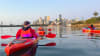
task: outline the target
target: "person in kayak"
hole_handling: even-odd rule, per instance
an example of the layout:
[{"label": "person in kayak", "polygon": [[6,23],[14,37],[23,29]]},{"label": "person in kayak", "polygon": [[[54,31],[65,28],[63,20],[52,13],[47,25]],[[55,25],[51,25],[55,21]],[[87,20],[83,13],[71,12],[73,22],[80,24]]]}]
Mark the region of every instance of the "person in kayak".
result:
[{"label": "person in kayak", "polygon": [[42,37],[42,40],[45,34],[45,32],[43,28],[41,27],[39,27],[37,32],[40,37]]},{"label": "person in kayak", "polygon": [[38,40],[38,38],[37,34],[36,34],[34,29],[31,28],[30,23],[29,21],[25,21],[24,24],[24,26],[20,29],[17,31],[16,35],[16,39],[26,38],[30,38]]},{"label": "person in kayak", "polygon": [[[95,30],[96,29],[92,23],[91,26],[88,26],[88,29],[93,30]],[[94,35],[94,34],[95,33],[92,32],[88,33],[88,36],[91,36],[92,39]]]},{"label": "person in kayak", "polygon": [[91,30],[95,30],[95,28],[93,24],[90,24],[92,25],[87,27]]}]

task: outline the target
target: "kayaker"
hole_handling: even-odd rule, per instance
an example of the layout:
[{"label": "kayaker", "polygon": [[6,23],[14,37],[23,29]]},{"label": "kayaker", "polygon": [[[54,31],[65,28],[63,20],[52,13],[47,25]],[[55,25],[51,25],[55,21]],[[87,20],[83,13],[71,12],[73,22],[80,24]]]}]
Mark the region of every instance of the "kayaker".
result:
[{"label": "kayaker", "polygon": [[92,25],[87,27],[91,30],[95,30],[95,28],[93,24],[90,24]]},{"label": "kayaker", "polygon": [[39,36],[43,38],[45,34],[45,32],[43,28],[41,27],[39,27],[37,32]]},{"label": "kayaker", "polygon": [[27,38],[37,39],[36,40],[37,42],[38,38],[38,37],[34,29],[31,28],[30,23],[29,21],[25,21],[22,28],[18,30],[16,35],[16,39]]},{"label": "kayaker", "polygon": [[40,28],[39,26],[38,31],[44,31],[44,30],[41,26]]},{"label": "kayaker", "polygon": [[[93,30],[95,30],[95,28],[93,24],[92,23],[89,27],[88,25],[88,29]],[[92,39],[94,35],[95,34],[91,31],[92,32],[88,33],[88,36],[91,36]]]}]

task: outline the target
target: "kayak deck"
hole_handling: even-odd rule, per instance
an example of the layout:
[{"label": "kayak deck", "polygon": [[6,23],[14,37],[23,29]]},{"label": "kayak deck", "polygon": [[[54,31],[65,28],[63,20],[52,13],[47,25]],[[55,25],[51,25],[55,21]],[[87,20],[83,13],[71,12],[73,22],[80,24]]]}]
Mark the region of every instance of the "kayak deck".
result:
[{"label": "kayak deck", "polygon": [[[25,49],[30,48],[34,46],[37,46],[37,43],[33,43],[35,42],[31,39],[21,39],[17,40],[14,40],[7,45],[5,49],[5,51],[7,55],[8,56],[16,53],[17,52],[18,52]],[[14,56],[15,56],[15,55],[14,54]]]}]

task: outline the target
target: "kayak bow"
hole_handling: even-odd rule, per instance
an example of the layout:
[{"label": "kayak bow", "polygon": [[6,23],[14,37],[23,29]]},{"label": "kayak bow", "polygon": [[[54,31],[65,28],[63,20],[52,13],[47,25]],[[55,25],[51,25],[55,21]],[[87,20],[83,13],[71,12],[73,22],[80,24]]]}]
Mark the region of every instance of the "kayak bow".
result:
[{"label": "kayak bow", "polygon": [[17,39],[19,40],[14,40],[12,41],[6,46],[5,51],[7,55],[8,56],[12,54],[25,48],[32,47],[34,45],[35,45],[37,44],[33,42],[35,41],[31,39]]}]

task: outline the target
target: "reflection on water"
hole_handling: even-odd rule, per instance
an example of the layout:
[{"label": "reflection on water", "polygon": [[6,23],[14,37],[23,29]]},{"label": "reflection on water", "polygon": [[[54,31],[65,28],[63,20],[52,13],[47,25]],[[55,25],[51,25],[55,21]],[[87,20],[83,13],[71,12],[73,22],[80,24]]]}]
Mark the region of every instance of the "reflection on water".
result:
[{"label": "reflection on water", "polygon": [[96,43],[98,42],[95,40],[91,40],[94,44],[97,49],[98,47]]},{"label": "reflection on water", "polygon": [[63,30],[61,26],[57,26],[57,34],[61,39],[63,32],[62,34]]},{"label": "reflection on water", "polygon": [[[59,37],[60,38],[64,38],[63,35],[66,35],[72,34],[72,28],[71,27],[67,27],[57,26],[56,29],[57,39]],[[66,36],[66,37],[67,37],[68,36]]]},{"label": "reflection on water", "polygon": [[[51,28],[53,33],[56,33],[57,34],[56,38],[52,39],[48,39],[40,40],[38,44],[40,45],[45,44],[51,42],[55,42],[56,44],[56,46],[38,46],[36,54],[36,56],[100,56],[100,49],[99,51],[100,47],[100,40],[98,39],[88,39],[89,35],[88,37],[88,33],[82,33],[81,28],[77,28],[75,27],[73,28],[69,27],[58,26],[54,27],[50,28],[52,27],[43,27],[45,30],[47,35],[48,31],[48,29]],[[13,35],[13,36],[15,35],[17,31],[20,27],[12,27],[6,28],[2,27],[4,28],[0,28],[0,35]],[[5,43],[7,44],[9,42],[15,38],[10,38],[8,39],[0,39],[0,44]],[[1,51],[0,52],[0,56],[6,56],[4,50],[5,47],[4,46],[0,46],[0,50],[3,50]],[[27,55],[29,54],[30,56],[31,51],[26,51],[28,52],[22,53],[20,54]],[[39,27],[33,27],[33,30],[34,28],[37,32],[38,28]],[[32,52],[33,53],[33,50]]]}]

